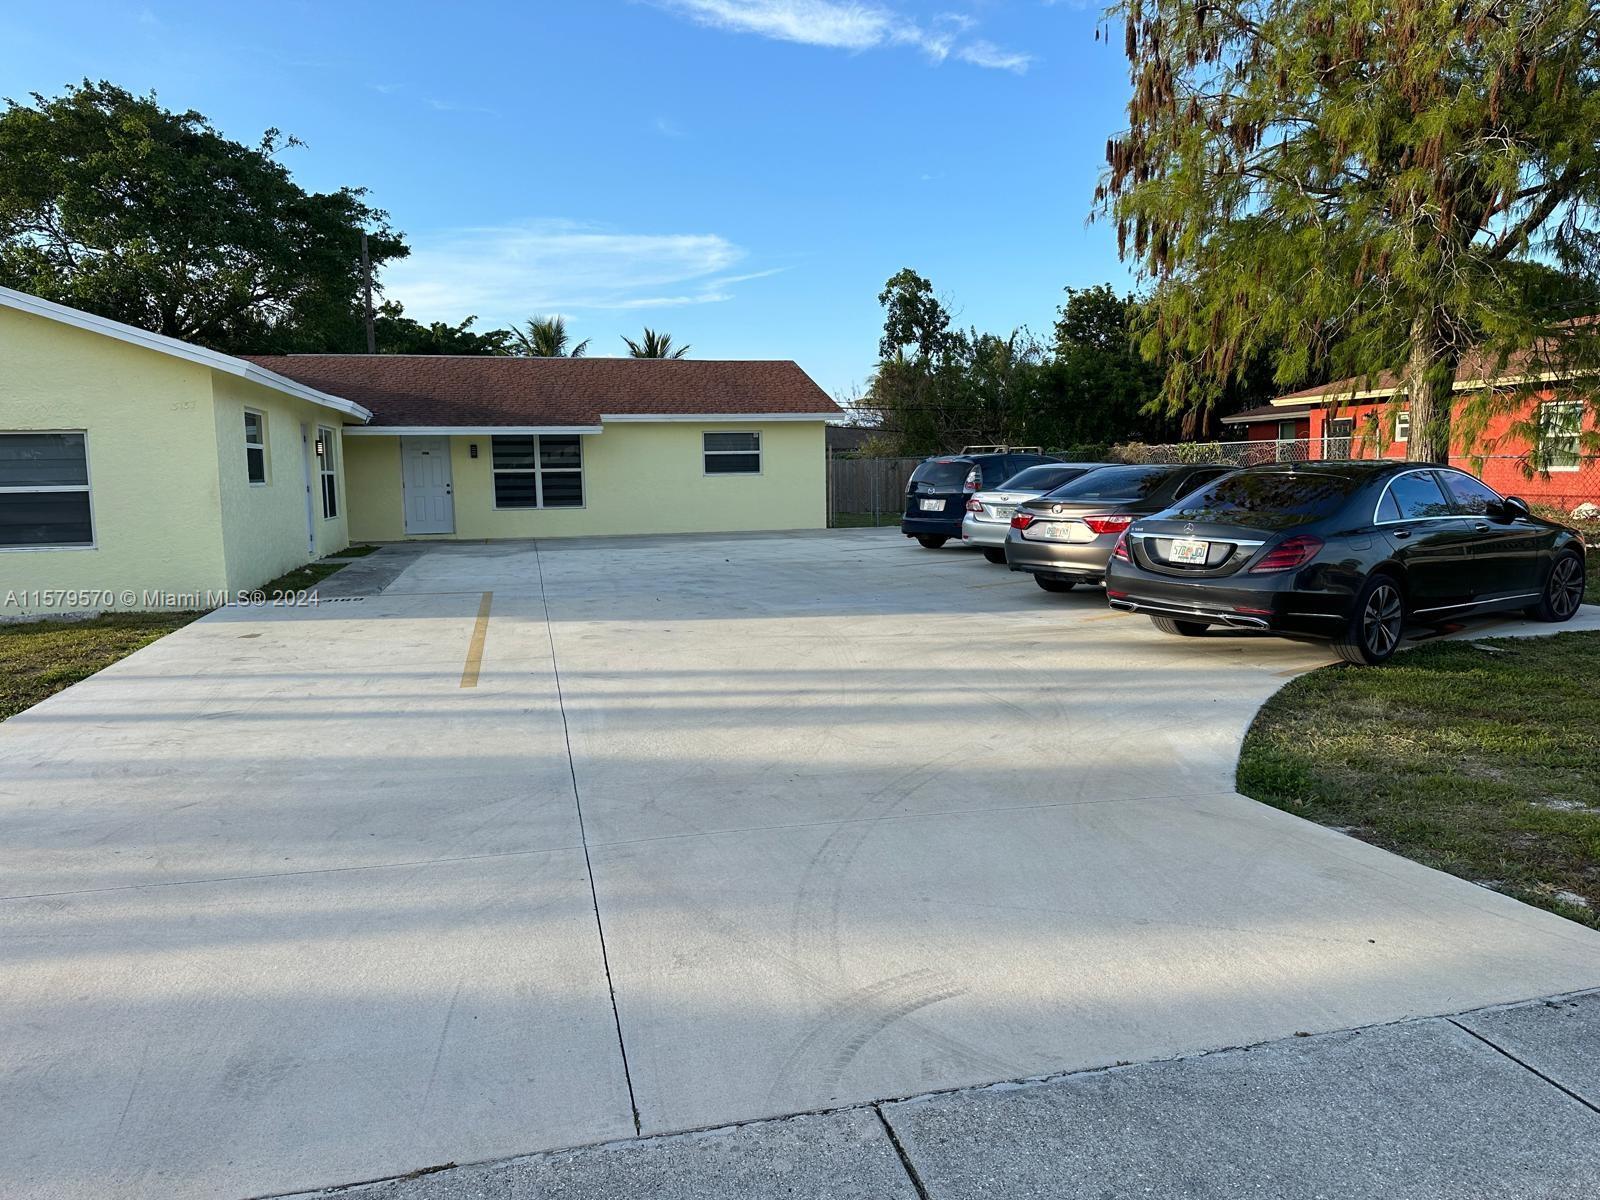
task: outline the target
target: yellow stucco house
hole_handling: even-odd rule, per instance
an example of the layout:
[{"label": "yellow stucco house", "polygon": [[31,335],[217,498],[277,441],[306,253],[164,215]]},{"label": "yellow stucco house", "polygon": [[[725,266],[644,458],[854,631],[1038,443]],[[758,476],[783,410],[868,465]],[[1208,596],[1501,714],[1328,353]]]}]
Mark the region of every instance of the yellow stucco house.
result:
[{"label": "yellow stucco house", "polygon": [[0,615],[178,607],[173,598],[199,597],[203,607],[356,542],[816,528],[826,525],[825,425],[842,414],[794,362],[355,355],[228,356],[0,287]]}]

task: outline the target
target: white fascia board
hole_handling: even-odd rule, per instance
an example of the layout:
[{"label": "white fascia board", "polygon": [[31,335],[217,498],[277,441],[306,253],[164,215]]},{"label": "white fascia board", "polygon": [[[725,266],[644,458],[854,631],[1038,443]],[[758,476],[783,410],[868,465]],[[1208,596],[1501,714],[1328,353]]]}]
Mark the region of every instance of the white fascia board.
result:
[{"label": "white fascia board", "polygon": [[520,435],[598,435],[604,431],[599,426],[374,426],[370,425],[346,430],[345,437],[440,436],[466,435],[471,436]]},{"label": "white fascia board", "polygon": [[253,382],[280,392],[333,410],[363,422],[370,420],[372,413],[361,405],[314,389],[241,359],[8,288],[0,287],[0,305],[91,332]]},{"label": "white fascia board", "polygon": [[663,422],[690,423],[736,423],[741,424],[783,422],[814,422],[843,421],[845,414],[836,412],[809,414],[784,413],[770,414],[751,413],[745,414],[602,414],[601,422],[634,423],[659,423]]}]

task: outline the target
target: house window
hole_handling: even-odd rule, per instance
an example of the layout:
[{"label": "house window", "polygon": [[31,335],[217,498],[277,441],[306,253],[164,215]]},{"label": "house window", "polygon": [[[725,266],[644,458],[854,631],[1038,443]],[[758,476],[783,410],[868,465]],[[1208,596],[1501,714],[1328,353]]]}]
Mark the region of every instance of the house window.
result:
[{"label": "house window", "polygon": [[1582,401],[1552,401],[1539,404],[1538,419],[1540,439],[1539,450],[1545,469],[1552,471],[1577,471],[1581,460],[1580,434],[1583,406]]},{"label": "house window", "polygon": [[244,411],[244,422],[248,480],[253,485],[265,485],[267,481],[266,414],[248,409]]},{"label": "house window", "polygon": [[93,535],[85,433],[0,433],[0,548],[44,548],[93,546]]},{"label": "house window", "polygon": [[704,473],[708,475],[741,474],[760,474],[762,469],[760,435],[756,432],[704,432],[703,437]]},{"label": "house window", "polygon": [[577,435],[508,436],[492,436],[491,444],[496,509],[537,508],[580,508],[584,504],[581,441]]},{"label": "house window", "polygon": [[319,427],[317,431],[317,443],[321,448],[319,467],[323,516],[325,520],[338,517],[336,446],[333,430],[326,427]]},{"label": "house window", "polygon": [[1409,410],[1400,410],[1395,416],[1394,439],[1395,443],[1408,443],[1411,425],[1411,416]]}]

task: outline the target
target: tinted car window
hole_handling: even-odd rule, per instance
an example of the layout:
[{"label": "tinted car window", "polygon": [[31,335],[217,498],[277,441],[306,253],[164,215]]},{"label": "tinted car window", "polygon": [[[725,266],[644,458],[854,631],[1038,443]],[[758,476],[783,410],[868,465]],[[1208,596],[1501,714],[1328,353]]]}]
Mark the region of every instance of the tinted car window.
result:
[{"label": "tinted car window", "polygon": [[1109,466],[1091,471],[1049,493],[1048,499],[1066,501],[1144,498],[1160,488],[1179,468],[1168,466]]},{"label": "tinted car window", "polygon": [[927,483],[936,490],[960,490],[971,468],[970,462],[958,460],[931,460],[921,464],[912,472],[911,483]]},{"label": "tinted car window", "polygon": [[1005,481],[1001,486],[1001,490],[1023,490],[1050,491],[1086,473],[1086,468],[1045,465],[1036,465],[1028,467]]},{"label": "tinted car window", "polygon": [[1450,503],[1431,472],[1412,472],[1395,477],[1389,484],[1388,493],[1379,514],[1379,520],[1408,520],[1453,515]]},{"label": "tinted car window", "polygon": [[1180,497],[1185,496],[1224,474],[1228,473],[1235,468],[1223,467],[1215,467],[1193,471],[1178,481],[1174,489],[1175,496]]},{"label": "tinted car window", "polygon": [[1313,522],[1334,515],[1362,485],[1362,480],[1331,473],[1293,473],[1285,471],[1245,471],[1226,476],[1187,496],[1163,516],[1175,520],[1246,525],[1259,528],[1282,529]]},{"label": "tinted car window", "polygon": [[1454,502],[1456,512],[1472,515],[1484,515],[1500,504],[1502,498],[1497,493],[1476,479],[1461,472],[1450,471],[1441,473],[1450,497]]}]

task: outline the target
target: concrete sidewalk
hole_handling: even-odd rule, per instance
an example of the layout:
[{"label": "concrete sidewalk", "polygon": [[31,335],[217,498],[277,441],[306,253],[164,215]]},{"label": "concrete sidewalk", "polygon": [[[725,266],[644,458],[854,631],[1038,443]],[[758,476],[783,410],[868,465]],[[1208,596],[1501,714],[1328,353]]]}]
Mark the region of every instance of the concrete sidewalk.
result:
[{"label": "concrete sidewalk", "polygon": [[1275,1042],[1254,1047],[1020,1084],[1000,1085],[812,1115],[533,1156],[319,1193],[372,1200],[599,1200],[630,1196],[669,1200],[919,1200],[1076,1200],[1175,1200],[1269,1196],[1277,1200],[1568,1200],[1600,1194],[1600,993]]}]

